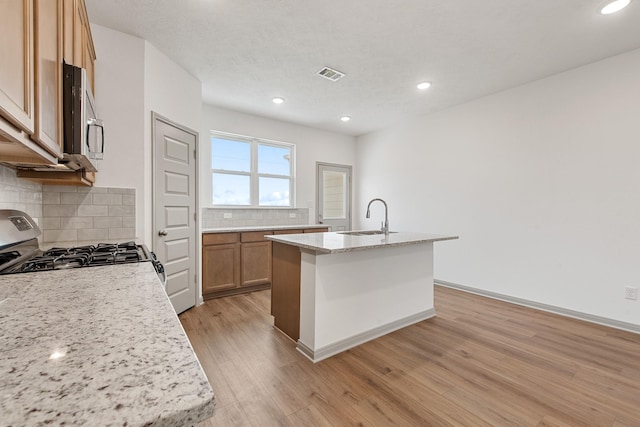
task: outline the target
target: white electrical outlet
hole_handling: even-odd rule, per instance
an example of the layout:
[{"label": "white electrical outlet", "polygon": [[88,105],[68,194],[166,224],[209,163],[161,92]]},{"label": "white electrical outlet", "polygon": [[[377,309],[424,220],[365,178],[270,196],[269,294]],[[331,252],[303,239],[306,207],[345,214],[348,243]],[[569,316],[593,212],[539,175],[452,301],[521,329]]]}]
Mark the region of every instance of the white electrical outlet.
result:
[{"label": "white electrical outlet", "polygon": [[224,213],[223,216],[224,219],[231,219],[232,217],[232,213]]},{"label": "white electrical outlet", "polygon": [[626,287],[625,290],[625,298],[631,300],[637,300],[638,296],[638,288],[634,287]]},{"label": "white electrical outlet", "polygon": [[289,213],[289,218],[296,218],[296,213]]}]

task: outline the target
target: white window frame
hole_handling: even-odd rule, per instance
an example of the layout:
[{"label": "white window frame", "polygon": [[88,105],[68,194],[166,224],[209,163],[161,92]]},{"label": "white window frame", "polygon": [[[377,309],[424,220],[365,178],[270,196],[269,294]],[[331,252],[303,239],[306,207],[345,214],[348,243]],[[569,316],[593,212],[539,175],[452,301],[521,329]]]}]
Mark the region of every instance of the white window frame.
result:
[{"label": "white window frame", "polygon": [[[220,173],[232,175],[249,176],[250,180],[250,205],[242,205],[214,204],[212,194],[210,194],[211,200],[210,205],[215,208],[248,208],[275,209],[279,208],[288,209],[295,208],[296,204],[295,190],[296,156],[296,145],[292,143],[247,136],[218,131],[210,131],[209,147],[213,155],[212,138],[219,138],[250,143],[250,172],[246,172],[213,168],[211,163],[212,155],[209,156],[210,177],[209,175],[211,190],[213,187],[213,173]],[[266,145],[275,147],[286,148],[290,150],[290,176],[273,174],[258,173],[258,149],[259,145]],[[289,179],[289,205],[285,206],[263,205],[259,205],[259,179],[263,177],[270,178]]]}]

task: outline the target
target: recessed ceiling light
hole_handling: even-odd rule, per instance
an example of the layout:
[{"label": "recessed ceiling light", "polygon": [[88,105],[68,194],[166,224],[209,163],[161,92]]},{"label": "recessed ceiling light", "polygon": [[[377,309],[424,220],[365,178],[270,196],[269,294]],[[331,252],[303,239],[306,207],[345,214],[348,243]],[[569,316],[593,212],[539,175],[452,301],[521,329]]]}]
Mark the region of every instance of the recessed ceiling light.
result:
[{"label": "recessed ceiling light", "polygon": [[604,6],[600,9],[600,13],[605,15],[614,13],[619,11],[629,5],[630,1],[631,0],[615,0],[610,2],[609,2]]},{"label": "recessed ceiling light", "polygon": [[280,97],[276,97],[272,99],[273,103],[278,104],[282,104],[284,102],[284,98]]},{"label": "recessed ceiling light", "polygon": [[347,116],[342,116],[340,120],[343,122],[347,122],[351,120],[351,117]]},{"label": "recessed ceiling light", "polygon": [[417,85],[417,87],[418,89],[423,90],[427,89],[431,86],[431,82],[422,82]]}]

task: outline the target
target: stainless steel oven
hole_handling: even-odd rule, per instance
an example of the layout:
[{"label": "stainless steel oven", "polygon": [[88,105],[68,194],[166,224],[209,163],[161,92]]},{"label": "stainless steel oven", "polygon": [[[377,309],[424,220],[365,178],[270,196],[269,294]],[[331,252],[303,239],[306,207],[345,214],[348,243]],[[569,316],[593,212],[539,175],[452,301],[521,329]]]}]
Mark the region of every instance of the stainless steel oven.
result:
[{"label": "stainless steel oven", "polygon": [[0,210],[0,274],[29,273],[52,270],[113,265],[140,262],[151,262],[163,284],[166,288],[166,274],[163,266],[154,253],[145,246],[132,241],[116,243],[102,243],[64,248],[56,247],[46,250],[41,250],[37,238],[41,233],[39,227],[28,214],[15,210]]}]

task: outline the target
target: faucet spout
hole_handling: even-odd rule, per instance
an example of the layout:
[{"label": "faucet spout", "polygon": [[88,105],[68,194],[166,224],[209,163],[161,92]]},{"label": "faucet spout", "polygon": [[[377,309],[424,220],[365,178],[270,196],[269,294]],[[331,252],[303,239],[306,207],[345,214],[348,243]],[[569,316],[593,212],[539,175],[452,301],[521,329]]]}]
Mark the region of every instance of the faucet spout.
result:
[{"label": "faucet spout", "polygon": [[370,207],[373,202],[378,201],[382,202],[384,204],[385,212],[385,218],[384,222],[381,226],[381,231],[386,235],[390,234],[389,233],[388,208],[387,203],[382,199],[380,198],[373,198],[368,204],[366,214],[366,218],[370,218]]}]

